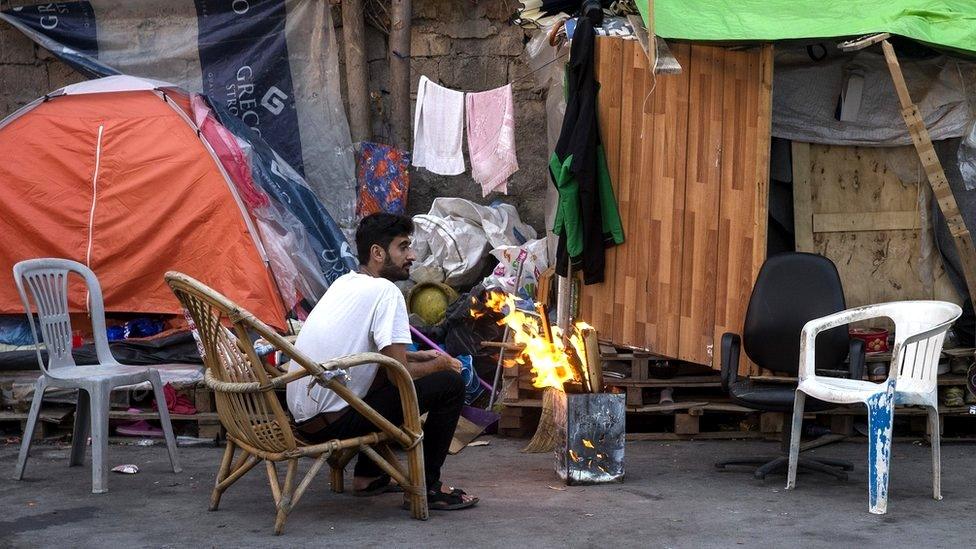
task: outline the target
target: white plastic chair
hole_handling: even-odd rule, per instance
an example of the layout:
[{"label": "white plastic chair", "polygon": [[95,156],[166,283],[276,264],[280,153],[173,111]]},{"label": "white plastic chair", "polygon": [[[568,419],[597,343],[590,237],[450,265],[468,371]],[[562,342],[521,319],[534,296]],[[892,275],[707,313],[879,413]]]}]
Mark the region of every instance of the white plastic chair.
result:
[{"label": "white plastic chair", "polygon": [[[38,310],[38,319],[48,357],[46,366],[38,348],[37,357],[42,374],[37,380],[16,467],[15,480],[22,479],[44,392],[48,388],[79,389],[75,416],[69,466],[82,464],[90,428],[92,441],[92,493],[106,493],[108,465],[106,458],[109,431],[108,420],[110,391],[117,387],[150,382],[154,390],[171,463],[174,473],[180,472],[176,446],[159,373],[157,369],[119,364],[112,355],[107,340],[102,293],[96,275],[84,265],[70,260],[48,258],[22,261],[13,266],[14,278],[29,321],[35,343],[40,344],[25,286],[30,289]],[[68,308],[68,278],[72,271],[84,279],[89,294],[91,320],[99,365],[77,366],[72,355],[72,332]]]},{"label": "white plastic chair", "polygon": [[[934,499],[941,500],[941,477],[938,403],[937,396],[937,369],[946,331],[961,314],[961,308],[952,303],[937,301],[905,301],[873,305],[850,309],[808,322],[802,330],[798,385],[794,408],[787,489],[793,489],[795,484],[805,395],[829,402],[840,403],[865,403],[868,409],[869,433],[868,465],[869,473],[869,511],[876,514],[886,514],[894,405],[916,405],[928,408],[931,437]],[[883,383],[817,376],[814,369],[815,339],[819,333],[836,326],[885,316],[895,323],[895,339],[888,379]]]}]

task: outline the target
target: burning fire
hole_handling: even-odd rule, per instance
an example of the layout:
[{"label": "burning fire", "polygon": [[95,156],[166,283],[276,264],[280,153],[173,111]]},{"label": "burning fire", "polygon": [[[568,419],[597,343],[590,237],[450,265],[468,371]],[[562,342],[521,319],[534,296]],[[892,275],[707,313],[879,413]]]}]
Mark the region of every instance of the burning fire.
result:
[{"label": "burning fire", "polygon": [[[568,337],[569,347],[567,348],[563,334],[559,327],[550,327],[547,319],[516,309],[515,296],[501,292],[494,291],[489,294],[485,305],[493,311],[506,314],[497,324],[508,326],[513,336],[513,341],[523,347],[514,361],[506,361],[506,367],[527,362],[531,364],[531,371],[535,376],[532,382],[534,387],[541,388],[551,387],[564,392],[564,382],[576,380],[582,382],[582,377],[586,371],[586,355],[581,330],[590,327],[581,321],[575,325],[572,334]],[[472,315],[477,317],[482,315],[472,310]]]}]

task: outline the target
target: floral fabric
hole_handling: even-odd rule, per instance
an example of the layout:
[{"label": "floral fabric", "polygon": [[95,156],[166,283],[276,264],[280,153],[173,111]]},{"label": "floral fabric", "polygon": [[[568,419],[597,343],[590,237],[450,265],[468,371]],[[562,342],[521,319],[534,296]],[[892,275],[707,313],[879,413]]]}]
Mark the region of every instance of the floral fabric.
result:
[{"label": "floral fabric", "polygon": [[409,153],[388,145],[368,142],[362,142],[357,159],[357,179],[358,193],[356,214],[360,218],[374,213],[383,212],[401,215],[405,212],[409,187]]}]

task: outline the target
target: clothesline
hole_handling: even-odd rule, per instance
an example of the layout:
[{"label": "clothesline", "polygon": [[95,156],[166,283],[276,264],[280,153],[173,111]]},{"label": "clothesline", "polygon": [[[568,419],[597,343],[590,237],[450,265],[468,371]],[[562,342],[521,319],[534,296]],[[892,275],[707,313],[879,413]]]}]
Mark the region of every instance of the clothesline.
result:
[{"label": "clothesline", "polygon": [[[506,85],[510,85],[525,79],[553,63],[568,56],[568,52],[567,52],[560,55],[538,67],[516,78],[509,81]],[[475,90],[465,89],[449,88],[453,90],[466,93],[476,93],[480,91],[486,91],[484,90]],[[445,85],[438,78],[438,84],[445,87],[449,87]]]},{"label": "clothesline", "polygon": [[514,83],[524,79],[539,71],[549,65],[563,58],[568,56],[569,52],[566,52],[545,63],[539,67],[513,80],[509,83]]}]

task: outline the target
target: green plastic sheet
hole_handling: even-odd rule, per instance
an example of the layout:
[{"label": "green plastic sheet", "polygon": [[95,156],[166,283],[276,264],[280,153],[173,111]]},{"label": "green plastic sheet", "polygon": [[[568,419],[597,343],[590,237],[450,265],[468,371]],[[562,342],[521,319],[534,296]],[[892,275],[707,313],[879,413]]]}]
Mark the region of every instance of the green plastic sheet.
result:
[{"label": "green plastic sheet", "polygon": [[[909,38],[934,46],[976,54],[976,0],[654,0],[654,33],[663,38],[708,41],[769,41],[797,39],[853,37],[882,32]],[[648,21],[647,0],[635,0],[644,20]]]}]

